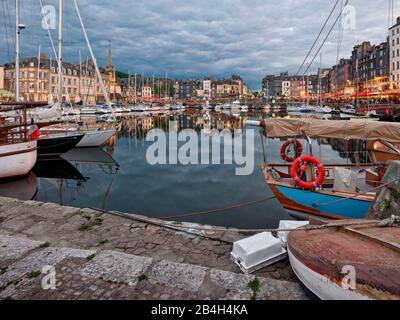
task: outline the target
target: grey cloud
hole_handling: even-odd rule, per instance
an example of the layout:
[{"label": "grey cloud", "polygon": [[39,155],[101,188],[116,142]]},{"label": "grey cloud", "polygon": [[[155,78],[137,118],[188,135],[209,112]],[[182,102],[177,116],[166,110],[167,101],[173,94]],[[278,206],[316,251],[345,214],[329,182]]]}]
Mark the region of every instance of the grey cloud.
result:
[{"label": "grey cloud", "polygon": [[[207,74],[219,77],[228,76],[232,73],[239,73],[257,90],[260,86],[261,78],[267,73],[275,73],[286,70],[296,72],[329,12],[336,0],[283,0],[279,1],[263,0],[175,0],[131,1],[79,0],[81,11],[99,63],[106,64],[108,40],[112,39],[115,64],[119,70],[143,72],[164,76],[166,71],[172,76],[180,78],[191,77],[201,77]],[[366,40],[376,43],[383,41],[387,34],[387,0],[371,1],[354,0],[349,2],[357,9],[357,30],[345,32],[340,56],[348,57],[354,44]],[[37,48],[40,42],[45,53],[50,54],[50,44],[46,32],[40,28],[41,14],[38,0],[21,1],[23,7],[21,17],[27,28],[22,37],[22,56],[37,56]],[[65,6],[65,60],[78,61],[78,49],[82,50],[84,57],[88,54],[72,2],[67,0]],[[332,66],[336,61],[338,31],[336,27],[334,32],[323,50],[324,66]],[[13,52],[9,53],[5,38],[6,30],[11,37],[9,28],[5,28],[5,23],[1,11],[0,36],[0,62],[6,62],[13,58]],[[11,19],[10,24],[14,24],[14,13],[12,9],[5,17]],[[14,8],[14,0],[4,0],[10,8]],[[44,4],[57,4],[56,0],[43,0]],[[313,68],[314,71],[319,65],[319,61]],[[9,38],[9,46],[14,43]],[[57,32],[53,32],[55,41]]]}]

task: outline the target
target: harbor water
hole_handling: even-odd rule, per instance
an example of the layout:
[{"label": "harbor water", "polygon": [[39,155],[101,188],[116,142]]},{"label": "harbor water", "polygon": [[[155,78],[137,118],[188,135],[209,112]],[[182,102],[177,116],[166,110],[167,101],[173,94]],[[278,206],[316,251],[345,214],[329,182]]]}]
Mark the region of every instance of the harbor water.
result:
[{"label": "harbor water", "polygon": [[[267,117],[264,113],[232,115],[196,111],[163,115],[127,115],[117,119],[122,128],[117,137],[102,149],[75,149],[63,158],[39,160],[32,173],[24,179],[0,184],[0,196],[8,196],[22,199],[56,203],[69,206],[86,208],[90,207],[144,215],[151,217],[164,217],[186,215],[256,201],[273,195],[264,180],[261,169],[264,159],[272,163],[282,163],[279,151],[283,141],[262,138],[258,128],[246,128],[254,131],[254,171],[249,175],[240,176],[235,174],[236,164],[206,165],[185,165],[179,164],[151,165],[146,158],[147,149],[154,143],[145,139],[151,129],[159,128],[167,132],[171,121],[176,121],[179,131],[185,129],[195,129],[199,136],[208,123],[208,129],[239,128],[246,129],[244,122],[248,119],[261,119]],[[248,228],[266,228],[277,227],[280,220],[292,219],[275,198],[270,201],[220,212],[182,219],[186,221],[227,227]],[[348,158],[341,140],[313,140],[313,153],[325,163],[340,163],[355,162],[354,153],[350,152]],[[89,118],[80,120],[100,123],[100,119]],[[243,142],[247,131],[243,130]]]}]

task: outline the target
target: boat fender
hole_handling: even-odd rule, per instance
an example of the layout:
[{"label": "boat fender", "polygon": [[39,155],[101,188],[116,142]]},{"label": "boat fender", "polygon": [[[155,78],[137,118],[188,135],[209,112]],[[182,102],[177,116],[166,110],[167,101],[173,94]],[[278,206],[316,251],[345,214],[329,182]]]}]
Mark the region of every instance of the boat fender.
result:
[{"label": "boat fender", "polygon": [[[312,190],[317,188],[321,186],[324,182],[326,173],[325,168],[321,161],[313,156],[303,155],[295,160],[292,166],[291,171],[291,176],[293,180],[294,184],[306,190]],[[318,175],[315,181],[311,182],[303,181],[302,178],[307,168],[307,164],[313,164],[317,169]]]},{"label": "boat fender", "polygon": [[[281,157],[284,161],[289,162],[291,163],[295,161],[295,159],[300,157],[301,156],[303,151],[303,147],[300,141],[296,140],[297,139],[293,139],[285,142],[282,146],[280,151]],[[288,148],[293,145],[295,146],[296,156],[296,158],[290,157],[288,156],[287,151],[288,153]]]},{"label": "boat fender", "polygon": [[32,141],[38,140],[40,136],[40,130],[37,125],[32,125],[29,129],[29,134],[28,132],[29,138],[29,140]]}]

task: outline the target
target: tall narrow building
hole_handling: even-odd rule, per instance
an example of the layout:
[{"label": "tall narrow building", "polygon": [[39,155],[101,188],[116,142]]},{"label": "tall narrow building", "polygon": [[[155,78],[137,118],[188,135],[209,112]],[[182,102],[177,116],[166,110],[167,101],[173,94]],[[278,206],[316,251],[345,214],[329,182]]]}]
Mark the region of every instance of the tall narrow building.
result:
[{"label": "tall narrow building", "polygon": [[389,59],[390,63],[389,62],[390,74],[390,81],[393,87],[397,89],[400,87],[400,17],[398,17],[396,24],[389,29],[389,34],[388,41],[390,57]]},{"label": "tall narrow building", "polygon": [[109,41],[108,62],[106,67],[107,83],[108,90],[110,97],[111,100],[114,101],[118,99],[118,95],[122,94],[117,82],[115,67],[113,63],[113,58],[112,54],[111,41]]}]

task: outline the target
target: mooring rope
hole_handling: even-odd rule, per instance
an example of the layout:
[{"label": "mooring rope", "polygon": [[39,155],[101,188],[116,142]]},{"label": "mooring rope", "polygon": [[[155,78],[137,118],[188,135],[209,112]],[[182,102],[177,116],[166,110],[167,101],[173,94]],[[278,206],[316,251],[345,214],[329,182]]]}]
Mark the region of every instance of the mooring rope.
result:
[{"label": "mooring rope", "polygon": [[382,228],[391,226],[396,227],[400,227],[400,216],[391,216],[393,217],[383,220],[372,220],[352,222],[330,223],[322,225],[314,226],[307,226],[294,229],[244,229],[228,228],[208,227],[204,227],[188,226],[180,225],[179,228],[194,230],[203,231],[221,231],[240,232],[251,233],[255,232],[260,233],[266,232],[275,233],[279,232],[306,231],[306,232],[322,230],[334,228],[338,228],[356,226],[364,226],[375,225]]},{"label": "mooring rope", "polygon": [[258,204],[272,200],[276,199],[278,197],[274,196],[270,196],[259,200],[247,202],[239,204],[221,208],[204,211],[197,212],[188,214],[178,215],[173,216],[157,217],[157,219],[164,220],[170,220],[181,219],[205,215],[227,211],[229,210],[242,208]]},{"label": "mooring rope", "polygon": [[[329,202],[318,204],[313,204],[312,206],[315,208],[322,207],[342,202],[349,200],[355,199],[361,196],[367,195],[385,187],[395,182],[400,181],[400,178],[397,178],[397,179],[381,185],[368,191],[361,193],[356,194],[350,197],[348,197],[344,198]],[[358,199],[361,200],[363,199]]]},{"label": "mooring rope", "polygon": [[[91,208],[91,209],[102,213],[117,216],[144,223],[151,224],[166,228],[193,234],[193,231],[216,232],[226,232],[249,233],[259,233],[268,232],[272,233],[283,232],[294,232],[304,231],[308,232],[335,228],[339,228],[357,226],[371,226],[375,225],[380,228],[389,227],[400,227],[400,216],[394,215],[387,219],[383,220],[377,220],[355,221],[333,223],[329,223],[321,225],[311,225],[293,229],[280,228],[270,229],[246,229],[228,228],[208,226],[195,226],[191,224],[178,224],[171,222],[157,221],[157,218],[138,217],[137,215],[132,215],[116,211],[107,211],[96,208]],[[209,237],[205,235],[195,234],[200,236]]]}]

